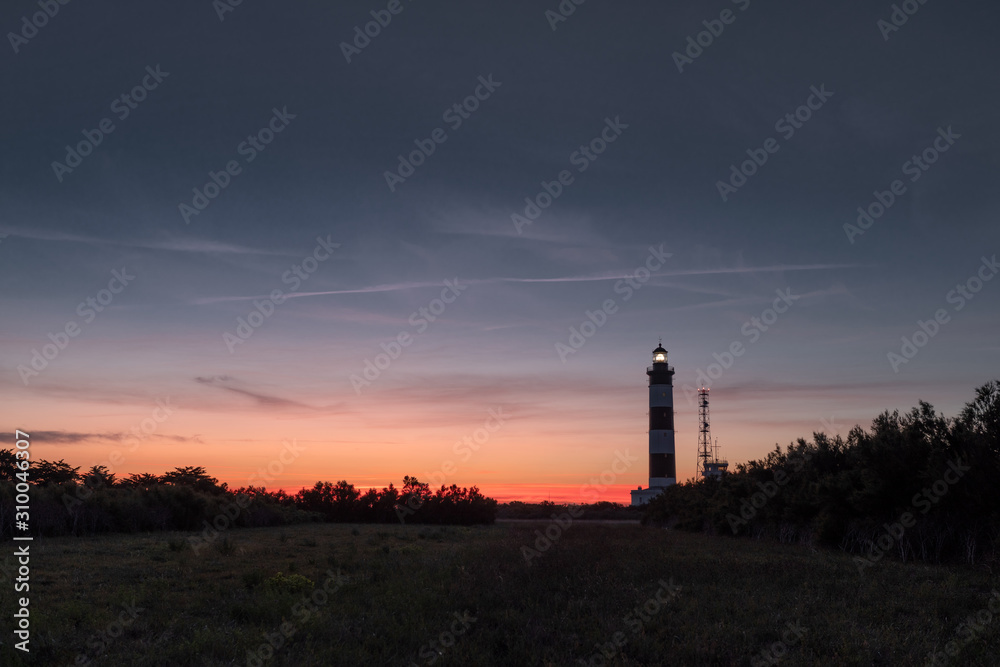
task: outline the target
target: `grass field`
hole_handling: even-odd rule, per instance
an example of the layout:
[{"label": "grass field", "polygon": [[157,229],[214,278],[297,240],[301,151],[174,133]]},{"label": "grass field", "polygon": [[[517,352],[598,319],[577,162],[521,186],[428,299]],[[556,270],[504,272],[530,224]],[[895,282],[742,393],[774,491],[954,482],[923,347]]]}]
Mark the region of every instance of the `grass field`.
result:
[{"label": "grass field", "polygon": [[[0,649],[4,664],[189,665],[742,665],[923,665],[929,653],[953,641],[960,652],[948,665],[996,665],[1000,651],[1000,615],[986,622],[984,613],[969,632],[958,628],[968,617],[988,608],[992,588],[1000,585],[983,569],[931,567],[882,561],[860,573],[849,556],[802,546],[694,535],[632,525],[590,525],[577,520],[528,565],[522,552],[548,524],[521,523],[469,528],[450,527],[316,524],[278,528],[233,530],[196,554],[180,533],[42,539],[33,542],[31,566],[31,659],[21,660],[5,629]],[[14,609],[12,583],[6,579],[0,592],[0,605],[7,629]]]}]

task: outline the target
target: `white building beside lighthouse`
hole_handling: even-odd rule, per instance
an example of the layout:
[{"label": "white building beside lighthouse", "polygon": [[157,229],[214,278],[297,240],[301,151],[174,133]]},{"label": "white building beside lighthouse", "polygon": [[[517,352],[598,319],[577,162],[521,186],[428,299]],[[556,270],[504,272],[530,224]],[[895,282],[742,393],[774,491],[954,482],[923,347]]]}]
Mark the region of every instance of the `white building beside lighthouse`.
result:
[{"label": "white building beside lighthouse", "polygon": [[649,379],[649,488],[631,491],[631,504],[634,506],[646,504],[666,487],[676,483],[675,439],[674,434],[673,390],[672,381],[674,370],[667,362],[667,351],[660,345],[653,352],[653,364],[647,368],[646,373]]}]

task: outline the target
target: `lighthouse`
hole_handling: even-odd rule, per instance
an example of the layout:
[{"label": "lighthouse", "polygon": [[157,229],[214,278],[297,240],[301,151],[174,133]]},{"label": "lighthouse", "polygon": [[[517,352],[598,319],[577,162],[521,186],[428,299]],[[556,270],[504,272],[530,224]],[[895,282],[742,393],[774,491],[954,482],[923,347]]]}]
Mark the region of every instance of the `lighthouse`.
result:
[{"label": "lighthouse", "polygon": [[636,506],[645,504],[667,487],[676,483],[675,441],[674,432],[673,389],[672,380],[675,370],[668,365],[667,352],[662,346],[662,342],[653,351],[653,363],[647,369],[649,396],[649,488],[631,491],[631,505]]}]

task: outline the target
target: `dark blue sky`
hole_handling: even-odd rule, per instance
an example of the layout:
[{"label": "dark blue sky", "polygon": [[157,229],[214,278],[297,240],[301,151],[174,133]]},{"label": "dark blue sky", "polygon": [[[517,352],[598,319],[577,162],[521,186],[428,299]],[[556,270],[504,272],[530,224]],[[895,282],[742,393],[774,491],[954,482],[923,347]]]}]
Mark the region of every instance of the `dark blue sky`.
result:
[{"label": "dark blue sky", "polygon": [[[1000,281],[987,281],[971,300],[949,293],[989,269],[997,249],[997,4],[927,2],[885,39],[877,22],[891,19],[893,3],[725,1],[668,6],[589,0],[553,29],[545,15],[560,4],[409,1],[348,64],[341,46],[389,3],[243,3],[220,18],[210,0],[176,4],[69,2],[28,40],[0,45],[4,140],[0,166],[0,297],[4,335],[0,352],[6,425],[77,434],[62,440],[90,447],[66,458],[100,458],[102,437],[127,430],[162,395],[188,405],[156,435],[214,444],[211,464],[238,479],[233,444],[278,437],[261,424],[278,419],[324,451],[311,468],[398,473],[383,461],[403,447],[412,466],[438,467],[452,440],[491,407],[504,404],[518,417],[461,482],[571,484],[600,468],[614,447],[645,449],[643,371],[660,335],[677,371],[679,475],[694,473],[694,410],[681,391],[737,342],[746,348],[713,382],[713,428],[732,461],[753,458],[834,418],[842,433],[886,408],[906,409],[922,398],[951,413],[997,372]],[[439,127],[446,138],[404,182],[388,188],[385,175]],[[124,267],[136,276],[92,322],[76,308]],[[179,209],[232,160],[239,171],[203,211],[186,222]],[[555,201],[519,231],[511,219],[565,170],[572,178]],[[246,340],[230,342],[260,296],[295,290]],[[407,332],[415,338],[369,386],[354,381],[386,343]],[[71,320],[83,330],[35,376],[21,369]],[[115,127],[70,173],[52,167],[107,117]],[[560,356],[559,347],[610,298],[616,310],[579,350]],[[661,246],[670,256],[626,301],[620,282]],[[284,273],[314,252],[318,236],[340,246],[297,286]],[[893,205],[861,235],[844,230],[898,179]],[[889,360],[940,309],[948,317],[905,364]],[[169,73],[122,120],[120,96],[149,78],[147,67]],[[723,200],[717,185],[748,159],[747,150],[768,160]],[[19,0],[0,9],[2,32],[19,32],[39,5]],[[294,116],[261,152],[239,147],[271,122],[275,108]],[[433,322],[419,315],[456,277],[466,286]],[[710,27],[723,31],[678,73],[675,55]],[[619,123],[614,142],[592,160],[573,154],[599,137],[611,120]],[[765,330],[754,324],[775,302],[777,289],[800,297]],[[950,129],[952,137],[926,170],[909,163]],[[444,112],[475,94],[481,95],[457,128]],[[152,451],[135,466],[170,467]],[[799,110],[794,134],[775,124]],[[573,457],[569,472],[549,465]],[[479,77],[499,84],[489,93]]]}]

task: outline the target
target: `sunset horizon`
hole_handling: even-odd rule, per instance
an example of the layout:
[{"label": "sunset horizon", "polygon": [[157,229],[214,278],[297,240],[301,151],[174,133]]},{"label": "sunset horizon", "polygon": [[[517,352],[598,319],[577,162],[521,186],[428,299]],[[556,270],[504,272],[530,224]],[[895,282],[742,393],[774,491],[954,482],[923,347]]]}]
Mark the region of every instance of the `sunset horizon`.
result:
[{"label": "sunset horizon", "polygon": [[[181,466],[200,466],[231,489],[251,486],[294,493],[317,483],[345,480],[360,490],[400,487],[404,476],[412,476],[436,489],[441,486],[475,487],[500,501],[582,503],[603,501],[628,504],[630,490],[647,484],[647,458],[645,387],[641,375],[628,385],[624,370],[601,401],[594,400],[584,414],[579,411],[523,414],[524,403],[498,401],[479,415],[456,417],[454,407],[437,414],[422,408],[413,428],[424,436],[383,440],[382,433],[394,434],[399,427],[357,427],[356,439],[323,440],[319,437],[287,437],[282,421],[292,419],[310,419],[344,423],[345,416],[325,417],[322,409],[252,394],[230,381],[230,390],[248,413],[271,400],[290,409],[294,416],[261,418],[244,431],[258,436],[238,439],[209,437],[204,407],[180,402],[175,395],[152,399],[148,408],[118,409],[120,431],[98,431],[93,418],[77,415],[78,421],[58,430],[50,417],[47,424],[22,423],[14,426],[30,434],[46,460],[64,460],[84,473],[94,466],[104,466],[121,480],[131,474],[160,474]],[[816,432],[845,438],[853,426],[868,428],[872,420],[884,411],[905,413],[924,400],[949,417],[972,397],[975,386],[931,393],[910,390],[908,399],[889,403],[889,395],[902,395],[896,386],[871,387],[873,399],[859,400],[847,386],[817,389],[821,399],[802,400],[805,387],[783,388],[763,383],[753,391],[734,392],[717,385],[712,393],[712,431],[729,466],[763,458],[777,446],[783,449],[801,437],[809,441]],[[696,385],[677,382],[674,388],[678,482],[694,480],[698,425],[696,403],[686,399]],[[587,428],[588,419],[606,424],[602,433],[589,436],[576,461],[557,462],[557,453],[569,450],[567,442]],[[781,407],[800,404],[824,406],[801,420],[781,419]],[[258,437],[267,423],[277,431],[274,441]],[[574,427],[561,434],[552,421],[572,420]],[[548,431],[547,450],[531,434],[537,431]],[[640,351],[632,375],[642,374],[646,364]],[[755,418],[733,423],[733,416],[752,412]],[[389,451],[400,462],[372,464],[373,460],[383,461]],[[438,390],[458,395],[460,390],[443,387]],[[198,385],[213,386],[207,379],[196,378]],[[218,431],[230,430],[222,417]],[[238,462],[232,461],[232,451],[239,451]]]}]

